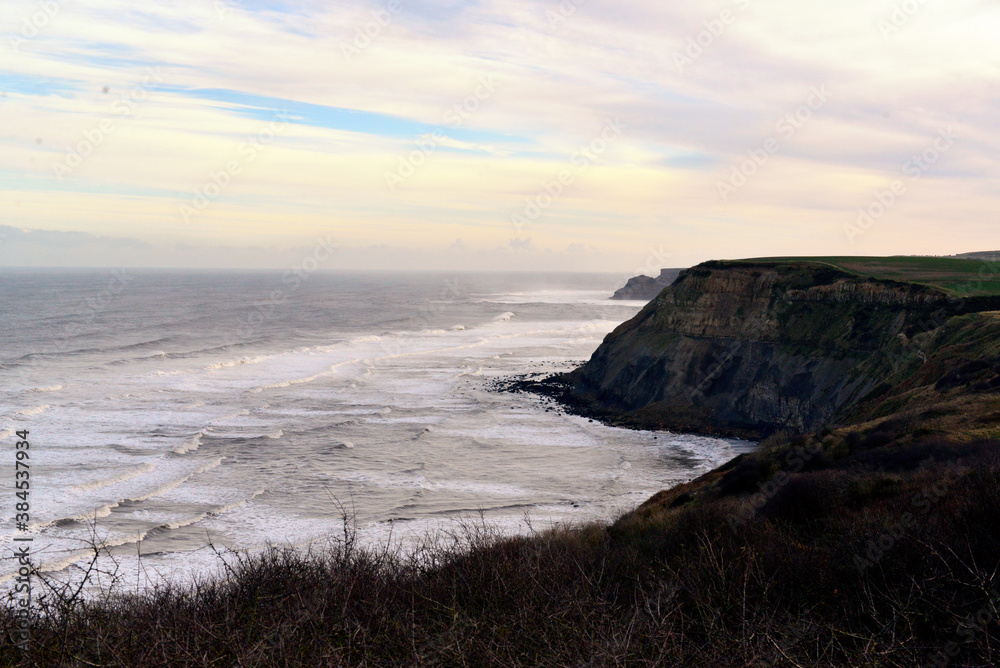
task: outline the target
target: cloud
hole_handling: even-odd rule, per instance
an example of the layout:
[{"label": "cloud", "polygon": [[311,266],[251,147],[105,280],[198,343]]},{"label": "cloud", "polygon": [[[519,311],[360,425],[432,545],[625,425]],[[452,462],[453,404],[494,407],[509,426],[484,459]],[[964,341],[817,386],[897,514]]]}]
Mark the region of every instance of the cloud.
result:
[{"label": "cloud", "polygon": [[[576,177],[529,230],[536,248],[596,247],[624,259],[666,239],[694,260],[722,254],[956,252],[992,245],[985,235],[997,206],[996,70],[1000,5],[982,0],[929,3],[901,16],[892,1],[824,3],[728,0],[679,5],[639,0],[609,6],[587,2],[562,15],[558,3],[536,0],[403,3],[395,14],[382,2],[175,2],[136,6],[120,0],[46,3],[48,14],[31,0],[13,0],[0,17],[5,72],[0,75],[0,220],[17,228],[70,231],[158,244],[181,240],[193,248],[291,247],[314,232],[329,230],[360,249],[390,238],[405,248],[441,247],[460,237],[471,247],[526,251],[509,218],[568,168]],[[853,245],[841,229],[947,127],[958,135],[957,145],[912,183],[905,200]],[[728,200],[720,199],[717,187],[770,138],[780,139],[780,147]],[[613,117],[628,125],[624,134],[581,171],[575,163]],[[830,99],[786,135],[780,123],[806,105],[815,87],[827,87]],[[405,163],[414,169],[392,190],[386,178]],[[193,218],[180,212],[201,197],[209,201]],[[279,111],[287,121],[278,132],[267,129]],[[433,151],[420,152],[434,132],[441,134]],[[163,75],[155,86],[143,85],[153,69]],[[80,164],[67,173],[55,167],[78,158]]]},{"label": "cloud", "polygon": [[[314,257],[317,248],[324,248],[322,269],[328,271],[408,270],[463,271],[491,270],[526,271],[538,270],[543,257],[545,271],[577,271],[580,249],[570,248],[564,250],[535,247],[527,240],[515,241],[505,246],[472,246],[459,239],[446,246],[429,245],[413,247],[384,243],[364,245],[348,243],[332,234],[326,233],[300,239],[293,245],[221,245],[176,241],[148,242],[128,237],[99,236],[80,232],[52,230],[26,230],[0,225],[0,267],[67,267],[189,268],[210,267],[241,269],[286,269],[301,265],[305,258]],[[598,271],[609,271],[634,262],[633,257],[601,252],[589,246],[586,250]]]}]

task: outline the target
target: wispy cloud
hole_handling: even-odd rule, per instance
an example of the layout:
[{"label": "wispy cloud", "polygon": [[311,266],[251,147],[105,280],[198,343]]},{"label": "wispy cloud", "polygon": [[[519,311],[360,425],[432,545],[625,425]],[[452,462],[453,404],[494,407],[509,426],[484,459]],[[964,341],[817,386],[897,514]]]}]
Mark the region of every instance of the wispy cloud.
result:
[{"label": "wispy cloud", "polygon": [[[597,247],[626,266],[647,246],[668,244],[679,263],[720,256],[808,253],[956,252],[994,244],[988,235],[997,203],[997,120],[1000,7],[984,0],[926,4],[901,18],[892,1],[821,4],[774,0],[716,0],[680,6],[641,0],[609,5],[576,2],[567,14],[555,0],[460,2],[273,2],[184,0],[138,6],[117,0],[12,1],[0,17],[0,184],[0,221],[22,229],[74,231],[157,244],[181,242],[194,246],[293,247],[322,231],[361,248],[384,242],[413,249],[447,248],[456,239],[484,253],[529,241],[533,250]],[[961,139],[872,230],[849,245],[842,230],[936,133],[948,127]],[[611,118],[621,118],[629,129],[585,169],[524,236],[510,226],[510,214],[559,173]],[[780,137],[780,148],[739,191],[721,200],[716,185],[770,137]],[[389,189],[384,175],[437,131],[436,149],[399,188]],[[234,162],[241,169],[192,223],[179,210]],[[803,105],[814,87],[827,87],[829,100],[787,138],[775,126]],[[250,160],[248,147],[279,111],[289,124]],[[76,153],[81,164],[61,177],[57,165]],[[476,95],[485,76],[498,83],[489,96]],[[364,47],[345,59],[343,45],[353,45],[365,35]],[[163,77],[154,87],[143,84],[152,69]],[[459,125],[447,114],[463,109]]]}]

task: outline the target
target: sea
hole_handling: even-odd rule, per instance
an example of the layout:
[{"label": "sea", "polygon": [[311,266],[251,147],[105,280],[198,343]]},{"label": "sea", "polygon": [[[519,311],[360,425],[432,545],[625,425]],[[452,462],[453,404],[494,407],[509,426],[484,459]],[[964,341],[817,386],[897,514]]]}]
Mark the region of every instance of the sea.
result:
[{"label": "sea", "polygon": [[[366,546],[403,545],[472,520],[509,535],[617,517],[661,489],[681,484],[754,447],[748,441],[616,428],[563,412],[532,395],[494,392],[498,378],[569,370],[587,360],[607,334],[637,313],[643,303],[608,300],[625,277],[608,274],[394,273],[3,269],[0,273],[0,579],[9,588],[16,577],[15,538],[30,538],[32,563],[52,578],[81,576],[93,556],[92,543],[104,546],[96,568],[119,586],[136,589],[189,580],[216,571],[222,551],[254,551],[271,546],[316,550],[343,532],[345,512]],[[29,500],[15,498],[16,443],[28,431]],[[27,521],[18,530],[16,503],[28,503]]]}]

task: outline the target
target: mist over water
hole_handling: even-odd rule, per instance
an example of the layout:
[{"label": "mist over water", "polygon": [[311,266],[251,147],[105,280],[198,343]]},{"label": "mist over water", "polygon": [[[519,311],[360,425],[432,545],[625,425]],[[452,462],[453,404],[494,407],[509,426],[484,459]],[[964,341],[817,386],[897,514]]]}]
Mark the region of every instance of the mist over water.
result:
[{"label": "mist over water", "polygon": [[[527,516],[536,529],[557,522],[610,518],[667,486],[692,478],[750,448],[744,441],[622,430],[548,410],[537,398],[488,392],[490,379],[517,373],[566,370],[587,359],[606,334],[638,311],[642,303],[607,301],[622,277],[609,275],[315,274],[297,282],[281,273],[91,271],[52,273],[7,270],[0,274],[0,440],[8,453],[16,430],[30,429],[34,554],[53,571],[83,562],[94,522],[98,539],[114,547],[123,572],[145,584],[207,571],[218,561],[206,543],[240,549],[319,543],[342,529],[338,501],[355,510],[364,540],[406,539],[478,512],[510,532],[524,531]],[[13,480],[13,458],[0,460],[0,480]],[[9,580],[15,564],[0,560],[0,580]],[[9,521],[0,536],[6,554],[13,535]]]}]

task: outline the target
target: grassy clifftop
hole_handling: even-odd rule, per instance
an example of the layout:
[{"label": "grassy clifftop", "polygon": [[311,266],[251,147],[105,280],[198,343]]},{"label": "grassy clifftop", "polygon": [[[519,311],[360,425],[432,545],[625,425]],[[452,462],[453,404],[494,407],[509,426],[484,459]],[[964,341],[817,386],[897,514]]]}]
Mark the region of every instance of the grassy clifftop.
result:
[{"label": "grassy clifftop", "polygon": [[905,282],[938,288],[954,296],[991,296],[1000,295],[1000,262],[993,260],[950,257],[895,256],[883,257],[821,256],[810,257],[757,258],[749,262],[800,263],[818,263],[838,268],[861,276]]}]

